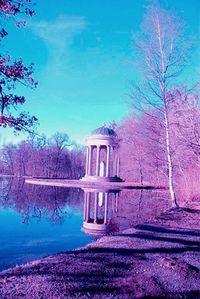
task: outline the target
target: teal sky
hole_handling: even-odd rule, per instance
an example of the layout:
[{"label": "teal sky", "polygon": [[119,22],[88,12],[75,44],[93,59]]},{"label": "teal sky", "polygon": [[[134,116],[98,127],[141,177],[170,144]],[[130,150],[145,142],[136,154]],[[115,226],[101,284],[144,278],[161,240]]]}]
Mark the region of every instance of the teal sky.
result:
[{"label": "teal sky", "polygon": [[[134,57],[132,47],[132,34],[139,31],[141,22],[145,12],[145,5],[152,1],[138,0],[52,0],[46,1],[38,0],[36,8],[36,16],[27,22],[26,28],[16,29],[13,23],[9,25],[9,35],[5,44],[5,49],[10,51],[11,55],[15,57],[22,57],[26,63],[35,62],[35,76],[39,83],[38,87],[35,91],[22,88],[19,90],[26,95],[28,100],[24,108],[38,117],[40,124],[38,131],[49,136],[57,131],[68,133],[72,139],[80,143],[84,143],[84,137],[97,127],[105,123],[109,124],[112,120],[119,121],[128,113],[129,108],[128,104],[129,80],[138,80],[139,74],[131,62]],[[185,21],[188,38],[191,33],[198,43],[200,28],[200,0],[162,0],[161,7],[173,9]],[[198,52],[200,48],[199,44],[193,51],[189,67],[185,74],[185,80],[192,82],[199,74],[199,57]],[[8,129],[2,132],[2,142],[16,141],[26,137],[22,134],[17,139]]]}]

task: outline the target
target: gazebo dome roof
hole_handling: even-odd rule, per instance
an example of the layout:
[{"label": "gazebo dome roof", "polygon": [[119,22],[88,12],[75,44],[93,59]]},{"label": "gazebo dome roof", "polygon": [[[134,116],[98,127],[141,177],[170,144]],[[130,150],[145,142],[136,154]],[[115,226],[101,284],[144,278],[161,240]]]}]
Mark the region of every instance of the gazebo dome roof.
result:
[{"label": "gazebo dome roof", "polygon": [[112,136],[116,136],[116,134],[114,130],[105,126],[101,126],[103,127],[100,127],[96,129],[92,132],[92,135],[97,135]]}]

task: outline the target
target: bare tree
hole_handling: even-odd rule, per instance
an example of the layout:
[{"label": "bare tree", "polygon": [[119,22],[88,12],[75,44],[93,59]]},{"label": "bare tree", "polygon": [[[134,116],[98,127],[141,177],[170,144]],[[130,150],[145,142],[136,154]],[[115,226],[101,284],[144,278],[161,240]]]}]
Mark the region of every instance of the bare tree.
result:
[{"label": "bare tree", "polygon": [[64,149],[69,146],[72,145],[69,139],[69,136],[65,133],[56,132],[52,137],[50,141],[50,144],[52,141],[52,143],[55,147],[56,154],[55,163],[54,161],[55,166],[53,172],[53,176],[56,177],[58,176],[58,173],[61,166],[60,164],[61,160],[60,158]]},{"label": "bare tree", "polygon": [[15,171],[15,161],[16,149],[17,149],[15,145],[9,144],[5,146],[4,145],[3,152],[3,162],[4,160],[6,164],[8,169],[9,174],[10,174],[14,175]]},{"label": "bare tree", "polygon": [[134,42],[134,46],[138,49],[139,59],[137,59],[137,64],[141,69],[144,76],[144,84],[139,85],[132,82],[130,95],[133,106],[143,113],[151,114],[151,110],[156,110],[159,112],[159,116],[162,120],[162,124],[164,128],[165,142],[164,146],[166,154],[169,190],[173,208],[178,206],[175,194],[174,185],[174,180],[172,151],[170,131],[170,121],[169,117],[170,105],[173,99],[170,92],[174,84],[175,80],[180,74],[184,68],[187,62],[188,45],[188,41],[186,41],[182,32],[182,24],[180,20],[171,13],[156,6],[152,6],[147,9],[147,13],[143,22],[141,34],[137,36]]}]

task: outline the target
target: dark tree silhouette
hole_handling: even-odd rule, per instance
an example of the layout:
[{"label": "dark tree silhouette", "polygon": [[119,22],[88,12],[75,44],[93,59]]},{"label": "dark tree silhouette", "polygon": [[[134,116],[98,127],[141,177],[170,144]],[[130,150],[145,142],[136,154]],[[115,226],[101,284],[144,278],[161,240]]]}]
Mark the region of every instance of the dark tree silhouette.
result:
[{"label": "dark tree silhouette", "polygon": [[[32,132],[32,128],[38,119],[34,116],[30,116],[29,113],[20,111],[20,107],[26,102],[26,98],[22,95],[19,95],[15,92],[18,85],[22,84],[28,87],[35,88],[37,84],[33,77],[33,64],[26,66],[21,58],[14,60],[12,59],[10,54],[6,53],[1,53],[0,56],[0,126],[4,128],[9,127],[13,128],[15,132],[23,130],[30,132]],[[26,24],[24,21],[18,19],[18,15],[26,15],[31,16],[34,14],[34,10],[32,8],[33,5],[31,0],[20,0],[16,1],[10,0],[0,0],[0,16],[4,25],[8,20],[14,18],[16,26],[19,27]],[[3,27],[0,30],[0,46],[8,34],[7,30]]]}]

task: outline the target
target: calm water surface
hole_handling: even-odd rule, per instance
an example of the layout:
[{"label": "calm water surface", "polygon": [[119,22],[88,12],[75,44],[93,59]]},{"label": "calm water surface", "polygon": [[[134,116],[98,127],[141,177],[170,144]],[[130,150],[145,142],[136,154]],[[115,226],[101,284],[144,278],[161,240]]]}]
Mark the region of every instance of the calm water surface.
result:
[{"label": "calm water surface", "polygon": [[[167,208],[167,201],[165,192],[161,191],[149,191],[141,190],[114,192],[104,192],[94,193],[93,190],[84,190],[79,189],[39,186],[26,184],[23,180],[3,179],[0,182],[0,270],[4,269],[54,253],[61,252],[77,248],[85,245],[105,234],[118,232],[148,220],[154,215],[158,215]],[[93,226],[94,221],[98,222]]]}]

